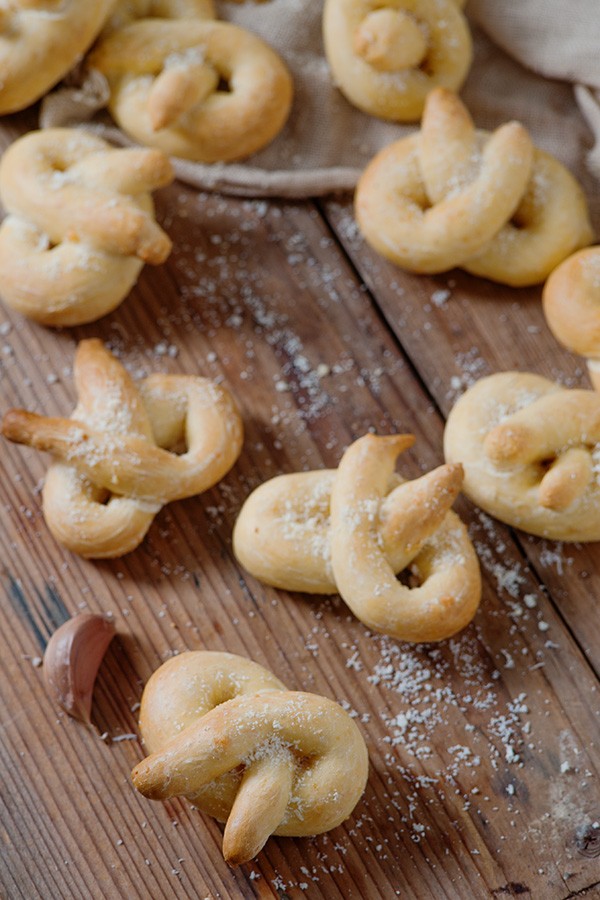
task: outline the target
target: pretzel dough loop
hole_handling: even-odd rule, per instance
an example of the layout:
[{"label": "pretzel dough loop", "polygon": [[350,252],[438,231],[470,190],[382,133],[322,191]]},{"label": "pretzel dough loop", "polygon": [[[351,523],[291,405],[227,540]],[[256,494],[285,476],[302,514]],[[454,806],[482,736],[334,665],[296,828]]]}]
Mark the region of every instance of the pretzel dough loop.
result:
[{"label": "pretzel dough loop", "polygon": [[467,391],[454,407],[448,419],[444,441],[446,459],[450,462],[461,462],[465,470],[464,492],[483,509],[510,525],[540,536],[558,540],[591,541],[600,539],[600,481],[597,476],[600,457],[600,395],[590,391],[565,389],[539,376],[527,373],[506,372],[483,379]]},{"label": "pretzel dough loop", "polygon": [[115,308],[132,288],[144,263],[161,264],[171,251],[171,241],[155,221],[150,191],[170,183],[173,176],[169,160],[158,150],[115,149],[97,137],[69,129],[52,129],[29,133],[15,142],[5,153],[0,164],[0,196],[8,214],[0,229],[0,291],[7,304],[33,319],[48,325],[73,325],[93,321]]},{"label": "pretzel dough loop", "polygon": [[168,661],[151,676],[141,698],[140,729],[150,756],[133,769],[132,778],[137,789],[152,800],[182,795],[226,825],[223,844],[224,857],[231,865],[246,862],[257,854],[271,834],[298,836],[319,834],[339,825],[352,811],[364,789],[369,768],[365,744],[354,722],[340,706],[318,695],[290,691],[269,672],[251,661],[227,653],[187,652]]},{"label": "pretzel dough loop", "polygon": [[459,265],[472,273],[514,286],[539,283],[573,250],[588,243],[592,235],[584,194],[571,174],[553,158],[534,147],[525,129],[519,123],[507,123],[491,134],[476,130],[466,108],[453,93],[438,87],[427,98],[420,134],[399,140],[376,155],[362,175],[356,191],[355,208],[357,222],[368,243],[382,255],[411,272],[438,273]]},{"label": "pretzel dough loop", "polygon": [[[18,410],[8,411],[3,422],[3,434],[11,440],[52,453],[57,461],[48,471],[43,492],[43,505],[46,522],[57,540],[74,552],[89,558],[109,558],[123,555],[139,546],[162,504],[201,493],[219,481],[233,465],[241,449],[242,431],[240,416],[229,393],[207,379],[191,376],[151,375],[137,387],[121,364],[96,339],[80,343],[74,365],[79,402],[70,419],[47,418]],[[184,444],[187,451],[180,455],[171,452]]]},{"label": "pretzel dough loop", "polygon": [[242,159],[261,149],[279,133],[290,111],[292,96],[292,81],[286,67],[276,53],[253,34],[228,23],[191,20],[142,20],[119,30],[100,43],[88,62],[105,75],[111,88],[110,110],[118,125],[140,143],[158,147],[168,154],[207,163]]},{"label": "pretzel dough loop", "polygon": [[415,121],[421,116],[428,92],[440,85],[456,90],[462,85],[471,63],[472,45],[467,23],[456,2],[449,0],[388,0],[384,4],[373,0],[326,0],[323,18],[323,32],[326,55],[335,81],[350,102],[367,113],[395,121]]},{"label": "pretzel dough loop", "polygon": [[215,15],[214,3],[210,0],[119,0],[101,33],[101,38],[140,19],[149,18],[170,19],[174,20],[183,19],[213,19]]},{"label": "pretzel dough loop", "polygon": [[[480,599],[480,576],[476,557],[461,521],[449,509],[462,485],[461,467],[441,467],[415,481],[405,482],[393,473],[397,454],[413,442],[412,436],[379,437],[368,435],[358,440],[347,450],[338,469],[281,476],[265,483],[250,495],[240,513],[234,531],[234,551],[240,563],[258,579],[279,588],[312,593],[340,593],[355,615],[371,628],[404,640],[423,641],[444,639],[464,627],[474,615]],[[398,582],[395,575],[410,567],[420,586],[409,588]]]}]

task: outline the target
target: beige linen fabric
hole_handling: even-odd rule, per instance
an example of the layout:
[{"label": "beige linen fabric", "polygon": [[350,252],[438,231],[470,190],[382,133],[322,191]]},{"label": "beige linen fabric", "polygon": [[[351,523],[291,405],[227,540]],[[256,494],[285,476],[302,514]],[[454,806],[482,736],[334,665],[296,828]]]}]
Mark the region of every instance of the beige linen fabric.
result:
[{"label": "beige linen fabric", "polygon": [[575,97],[595,137],[595,147],[590,151],[588,162],[595,174],[600,178],[600,0],[503,0],[470,0],[468,8],[471,20],[481,26],[496,44],[524,65],[549,78],[565,80],[575,84]]},{"label": "beige linen fabric", "polygon": [[[261,4],[220,2],[217,9],[221,18],[253,30],[277,49],[292,71],[295,87],[295,98],[291,116],[282,133],[269,146],[242,164],[202,165],[180,160],[174,164],[179,178],[198,187],[248,196],[307,197],[353,188],[361,170],[381,147],[415,130],[415,126],[403,126],[378,120],[353,109],[331,82],[321,38],[322,0],[270,0]],[[591,133],[573,99],[572,87],[534,74],[493,44],[482,32],[475,30],[475,61],[462,94],[478,125],[491,130],[511,118],[521,119],[539,145],[557,156],[583,180],[589,196],[591,188],[585,168],[585,155],[591,144]],[[72,124],[90,119],[106,102],[106,90],[101,75],[49,96],[42,109],[42,126]],[[521,25],[525,9],[531,9],[532,20],[550,22],[549,7],[561,8],[565,0],[472,0],[477,22],[485,21],[488,8],[496,13],[489,16],[510,51],[510,16],[504,20],[504,10],[514,7],[513,29]],[[565,3],[567,21],[553,35],[558,45],[565,39],[565,28],[578,25],[570,3]],[[590,10],[583,37],[590,38],[592,13],[600,0],[578,0],[577,4]],[[582,73],[561,72],[563,78],[588,76],[595,60],[586,54]],[[117,128],[109,128],[106,114],[101,115],[103,134],[127,142]],[[572,66],[579,62],[579,53],[573,52]],[[600,110],[595,124],[600,138]],[[552,36],[549,31],[545,38],[550,48]],[[499,41],[491,24],[488,30]],[[527,33],[534,36],[534,24]]]}]

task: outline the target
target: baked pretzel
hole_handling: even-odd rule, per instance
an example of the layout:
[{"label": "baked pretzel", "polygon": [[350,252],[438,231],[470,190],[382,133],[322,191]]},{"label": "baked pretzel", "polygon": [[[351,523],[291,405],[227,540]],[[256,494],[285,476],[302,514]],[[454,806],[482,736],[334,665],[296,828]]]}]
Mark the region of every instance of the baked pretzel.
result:
[{"label": "baked pretzel", "polygon": [[585,390],[569,390],[538,375],[505,371],[480,380],[461,397],[449,415],[444,436],[445,457],[449,463],[461,463],[465,469],[464,493],[483,509],[503,522],[542,537],[567,541],[600,541],[600,483],[597,475],[600,458],[600,394]]},{"label": "baked pretzel", "polygon": [[[96,340],[81,341],[75,356],[74,375],[79,401],[70,418],[48,418],[14,408],[5,414],[1,432],[7,439],[51,453],[56,461],[48,471],[43,491],[43,510],[48,527],[57,540],[72,551],[88,558],[116,558],[136,548],[142,541],[159,509],[166,503],[198,494],[218,483],[235,463],[242,446],[242,423],[231,395],[224,388],[197,376],[152,374],[136,386],[123,366]],[[179,456],[175,451],[183,447],[185,451]]]},{"label": "baked pretzel", "polygon": [[567,255],[590,242],[592,233],[584,194],[572,175],[555,159],[534,147],[524,127],[515,122],[504,124],[492,134],[477,130],[459,97],[440,87],[427,98],[420,134],[399,140],[376,155],[362,175],[357,188],[355,206],[357,222],[368,243],[382,255],[411,272],[438,273],[459,265],[471,273],[516,287],[542,282]]},{"label": "baked pretzel", "polygon": [[36,101],[73,68],[97,36],[115,4],[115,0],[96,0],[92,3],[86,3],[81,0],[5,0],[0,9],[0,115],[23,109]]},{"label": "baked pretzel", "polygon": [[580,251],[571,256],[552,272],[545,285],[543,295],[543,307],[547,322],[555,337],[570,350],[587,358],[587,364],[590,378],[595,389],[600,392],[600,244]]},{"label": "baked pretzel", "polygon": [[89,57],[89,65],[104,74],[110,85],[109,109],[120,127],[140,143],[158,147],[168,154],[207,163],[245,158],[268,144],[281,130],[289,114],[292,98],[292,80],[283,62],[273,50],[251,33],[228,23],[187,19],[176,21],[149,19],[136,22],[108,36]]},{"label": "baked pretzel", "polygon": [[459,90],[469,70],[472,58],[472,43],[468,26],[456,0],[326,0],[323,16],[323,35],[326,55],[335,82],[347,99],[364,112],[395,121],[416,121],[421,116],[427,95],[436,85]]},{"label": "baked pretzel", "polygon": [[161,264],[171,251],[171,241],[155,221],[150,191],[170,183],[173,177],[169,161],[160,151],[148,149],[115,149],[96,136],[72,129],[52,129],[29,133],[12,144],[0,161],[0,198],[8,214],[0,229],[0,293],[7,304],[31,318],[48,325],[73,325],[93,321],[114,309],[130,291],[144,263]]},{"label": "baked pretzel", "polygon": [[353,719],[335,702],[315,694],[289,691],[273,674],[252,661],[228,653],[208,652],[186,652],[168,660],[150,677],[141,700],[140,729],[150,756],[136,766],[131,775],[136,789],[150,799],[162,800],[182,795],[206,813],[225,823],[223,855],[232,866],[251,860],[261,850],[270,835],[297,836],[315,835],[336,827],[350,815],[364,791],[368,773],[368,757],[364,741]]},{"label": "baked pretzel", "polygon": [[[337,469],[279,476],[263,484],[250,495],[240,513],[233,534],[234,551],[239,562],[259,580],[285,590],[327,594],[338,592],[354,613],[368,627],[401,640],[420,641],[442,640],[465,627],[475,614],[482,593],[477,559],[463,523],[450,509],[462,485],[461,466],[443,466],[414,481],[406,482],[393,472],[397,455],[415,441],[411,434],[384,437],[367,434],[347,449]],[[396,574],[410,568],[419,586],[408,587],[396,580]]]}]

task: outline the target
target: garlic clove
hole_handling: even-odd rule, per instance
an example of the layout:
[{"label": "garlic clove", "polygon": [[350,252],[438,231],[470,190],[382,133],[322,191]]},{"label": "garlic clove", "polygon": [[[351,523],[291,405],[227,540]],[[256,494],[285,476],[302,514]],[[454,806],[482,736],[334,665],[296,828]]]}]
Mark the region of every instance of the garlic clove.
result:
[{"label": "garlic clove", "polygon": [[116,632],[114,624],[103,616],[89,613],[82,613],[65,622],[50,638],[44,654],[44,676],[47,689],[52,699],[72,717],[86,724],[90,724],[93,690],[98,670],[109,644]]}]

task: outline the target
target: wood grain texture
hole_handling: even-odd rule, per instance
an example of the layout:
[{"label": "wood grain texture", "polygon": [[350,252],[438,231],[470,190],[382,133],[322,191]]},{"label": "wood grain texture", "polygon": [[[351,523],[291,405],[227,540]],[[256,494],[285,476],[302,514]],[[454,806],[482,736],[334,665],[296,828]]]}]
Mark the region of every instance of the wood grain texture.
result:
[{"label": "wood grain texture", "polygon": [[[131,296],[115,313],[90,326],[51,332],[4,311],[0,316],[1,409],[15,405],[50,414],[67,414],[75,401],[71,372],[74,347],[82,337],[100,336],[136,376],[155,371],[197,373],[224,380],[241,405],[247,435],[241,459],[226,479],[210,492],[163,508],[141,548],[120,560],[94,563],[69,555],[52,540],[41,516],[39,490],[49,460],[26,448],[2,443],[0,488],[2,583],[0,627],[1,887],[7,898],[151,897],[470,898],[521,896],[557,900],[580,895],[598,884],[598,680],[593,668],[600,652],[598,618],[591,610],[600,581],[597,547],[561,547],[512,533],[462,500],[458,502],[481,556],[485,584],[482,608],[466,632],[438,645],[410,646],[368,633],[337,598],[310,598],[263,587],[239,568],[231,552],[231,527],[250,489],[274,474],[337,464],[345,445],[367,430],[415,432],[417,445],[401,459],[400,471],[413,477],[441,462],[443,418],[461,389],[481,374],[512,366],[579,380],[580,364],[556,346],[543,325],[536,291],[516,293],[459,275],[425,280],[401,273],[374,257],[356,236],[348,203],[295,204],[240,201],[203,195],[177,184],[157,196],[159,219],[175,241],[172,257],[159,270],[146,269]],[[128,774],[144,752],[136,739],[136,711],[144,682],[163,660],[185,648],[224,650],[249,656],[272,670],[291,688],[321,692],[348,707],[368,742],[371,764],[368,788],[353,816],[333,833],[312,839],[271,839],[254,863],[229,871],[220,856],[221,827],[182,801],[151,803],[134,792]],[[94,698],[92,731],[49,706],[37,661],[52,630],[80,609],[113,614],[118,632],[101,667]],[[14,116],[4,139],[28,121]]]}]

